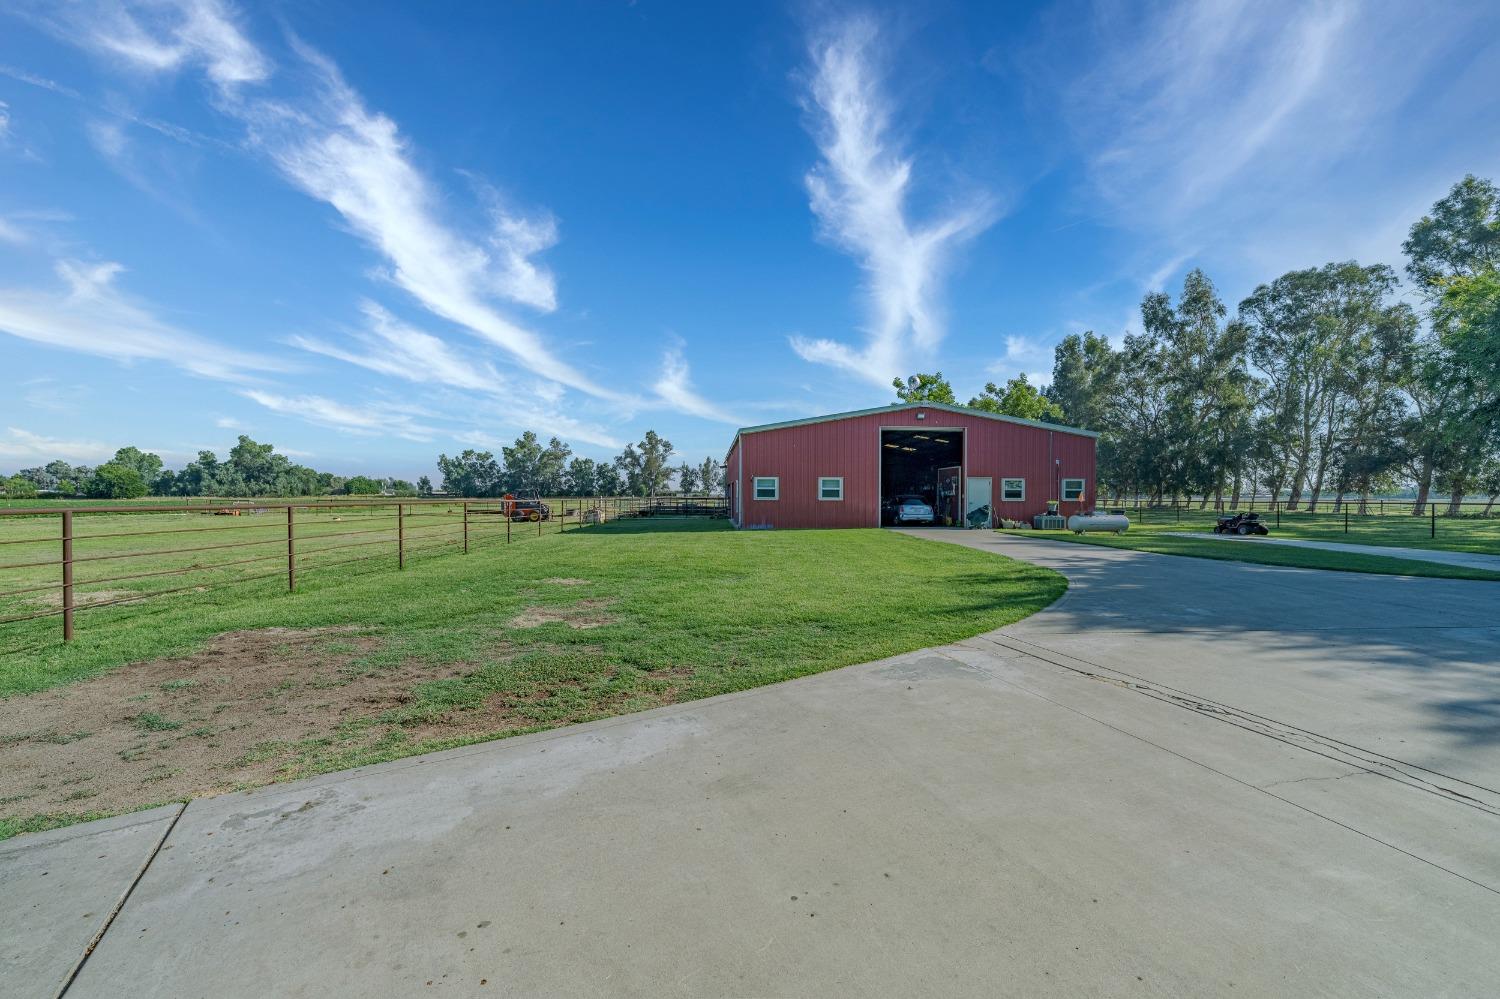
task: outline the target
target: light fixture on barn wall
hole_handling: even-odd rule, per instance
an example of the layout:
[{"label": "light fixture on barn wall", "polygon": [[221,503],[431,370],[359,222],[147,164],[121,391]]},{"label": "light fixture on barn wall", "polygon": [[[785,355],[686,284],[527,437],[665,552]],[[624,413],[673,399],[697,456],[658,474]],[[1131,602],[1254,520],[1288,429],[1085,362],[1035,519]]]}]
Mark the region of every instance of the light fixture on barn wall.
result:
[{"label": "light fixture on barn wall", "polygon": [[926,414],[922,411],[918,411],[916,414],[916,420],[924,420]]}]

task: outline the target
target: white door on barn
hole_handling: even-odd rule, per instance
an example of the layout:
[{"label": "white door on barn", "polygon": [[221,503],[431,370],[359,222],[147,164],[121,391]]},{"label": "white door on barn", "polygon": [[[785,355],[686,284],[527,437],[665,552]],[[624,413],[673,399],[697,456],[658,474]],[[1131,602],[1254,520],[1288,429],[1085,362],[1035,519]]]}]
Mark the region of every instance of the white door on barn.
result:
[{"label": "white door on barn", "polygon": [[965,501],[965,514],[963,525],[969,528],[986,528],[991,526],[993,521],[992,488],[992,477],[967,477],[964,497]]}]

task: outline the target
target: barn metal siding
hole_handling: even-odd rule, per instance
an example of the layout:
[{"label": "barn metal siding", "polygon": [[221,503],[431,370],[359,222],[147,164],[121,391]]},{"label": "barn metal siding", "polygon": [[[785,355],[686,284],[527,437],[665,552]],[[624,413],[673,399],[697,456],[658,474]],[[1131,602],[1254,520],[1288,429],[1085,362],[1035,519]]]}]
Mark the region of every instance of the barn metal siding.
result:
[{"label": "barn metal siding", "polygon": [[[913,406],[827,421],[741,434],[727,456],[727,477],[736,484],[736,527],[814,528],[870,527],[879,525],[881,429],[963,429],[965,438],[965,476],[991,476],[997,516],[1026,520],[1045,509],[1048,499],[1060,499],[1059,479],[1077,477],[1086,479],[1083,501],[1062,504],[1063,515],[1093,508],[1095,493],[1095,439],[1061,429],[1053,430],[999,421],[980,416]],[[1022,502],[1000,503],[1001,477],[1026,478],[1026,499]],[[753,499],[753,479],[764,475],[780,479],[780,498],[774,501]],[[843,501],[818,500],[818,478],[830,476],[844,478]],[[924,420],[915,419],[919,410],[927,413]]]}]

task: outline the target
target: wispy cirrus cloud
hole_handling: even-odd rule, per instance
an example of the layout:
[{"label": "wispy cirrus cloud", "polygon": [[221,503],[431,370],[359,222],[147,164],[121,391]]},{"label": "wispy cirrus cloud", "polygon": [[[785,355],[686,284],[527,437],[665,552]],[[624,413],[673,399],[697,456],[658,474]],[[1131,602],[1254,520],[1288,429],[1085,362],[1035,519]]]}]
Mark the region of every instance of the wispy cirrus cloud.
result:
[{"label": "wispy cirrus cloud", "polygon": [[656,396],[669,407],[681,412],[732,425],[744,425],[745,421],[704,397],[693,387],[690,369],[679,343],[670,348],[664,356],[659,376],[653,386]]},{"label": "wispy cirrus cloud", "polygon": [[930,353],[944,337],[939,298],[946,266],[955,247],[985,229],[995,218],[994,202],[982,193],[962,198],[933,220],[915,222],[908,216],[915,164],[891,135],[892,105],[878,78],[879,27],[871,17],[853,16],[818,33],[811,46],[812,76],[807,102],[821,159],[804,180],[824,237],[857,258],[867,277],[870,313],[864,345],[857,347],[831,339],[792,338],[792,347],[806,360],[838,367],[882,386],[906,370],[910,353]]},{"label": "wispy cirrus cloud", "polygon": [[418,442],[429,442],[440,433],[437,429],[420,422],[425,410],[385,402],[360,405],[344,403],[317,394],[286,395],[255,389],[243,389],[240,394],[274,413],[343,432],[367,436],[394,436]]},{"label": "wispy cirrus cloud", "polygon": [[561,411],[562,394],[552,382],[524,385],[496,369],[489,361],[454,347],[444,340],[399,319],[377,303],[367,301],[361,306],[366,318],[366,327],[348,333],[354,347],[302,335],[288,337],[288,342],[304,350],[355,365],[377,373],[442,390],[457,390],[460,394],[449,401],[458,421],[482,418],[507,426],[520,426],[603,446],[619,446],[617,435],[605,427]]},{"label": "wispy cirrus cloud", "polygon": [[988,364],[985,369],[986,374],[996,379],[1008,379],[1024,373],[1033,385],[1044,385],[1050,382],[1054,351],[1054,346],[1045,336],[1005,335],[1005,350],[1001,356]]},{"label": "wispy cirrus cloud", "polygon": [[264,80],[272,73],[272,63],[241,33],[234,10],[219,0],[159,0],[149,3],[47,3],[23,10],[61,39],[113,59],[134,70],[152,73],[177,70],[186,66],[199,66],[221,90]]},{"label": "wispy cirrus cloud", "polygon": [[367,321],[364,329],[349,334],[360,349],[352,349],[317,338],[297,335],[288,338],[288,342],[304,350],[352,364],[386,375],[418,383],[435,384],[483,392],[500,391],[509,381],[485,361],[461,354],[442,339],[399,320],[377,303],[366,301],[361,306]]},{"label": "wispy cirrus cloud", "polygon": [[300,43],[296,49],[319,78],[316,97],[291,104],[267,101],[244,104],[236,111],[250,127],[252,140],[296,187],[336,209],[351,229],[389,262],[389,278],[430,312],[507,351],[518,365],[538,375],[602,399],[627,400],[628,396],[605,387],[556,356],[541,336],[504,315],[494,304],[497,298],[549,312],[556,307],[555,279],[531,258],[556,241],[556,224],[545,214],[529,217],[506,211],[491,202],[491,229],[476,241],[440,219],[432,185],[413,163],[406,143],[394,121],[368,109],[330,61]]},{"label": "wispy cirrus cloud", "polygon": [[162,320],[148,306],[122,292],[115,281],[125,268],[114,262],[91,263],[63,259],[54,265],[63,289],[0,289],[0,332],[46,345],[127,362],[143,360],[165,362],[195,375],[229,381],[247,381],[259,372],[283,371],[291,367],[284,362],[255,353],[237,350]]},{"label": "wispy cirrus cloud", "polygon": [[[1143,272],[1165,257],[1204,255],[1209,264],[1248,263],[1263,280],[1277,269],[1357,256],[1396,263],[1405,226],[1455,179],[1474,167],[1473,149],[1486,147],[1481,163],[1500,157],[1500,138],[1491,127],[1498,47],[1473,43],[1500,32],[1500,8],[1485,4],[1412,6],[1335,0],[1318,4],[1240,0],[1168,0],[1125,6],[1103,3],[1072,5],[1057,12],[1024,63],[1036,93],[1066,122],[1082,155],[1101,222],[1137,233]],[[1453,143],[1453,123],[1468,120],[1487,141]],[[1442,116],[1414,112],[1417,102],[1444,107]],[[1158,285],[1172,268],[1163,266],[1146,283]]]},{"label": "wispy cirrus cloud", "polygon": [[[557,241],[557,223],[547,212],[517,213],[487,186],[483,187],[485,230],[471,232],[442,218],[440,194],[414,162],[408,144],[393,119],[368,108],[331,60],[293,37],[290,47],[314,81],[312,88],[281,99],[250,92],[248,85],[268,80],[274,65],[244,33],[232,8],[218,0],[164,0],[150,4],[81,4],[36,16],[60,37],[148,73],[200,67],[215,86],[218,109],[246,127],[250,142],[294,187],[332,207],[355,234],[387,261],[387,278],[432,313],[505,350],[517,365],[539,376],[601,399],[632,405],[637,399],[602,385],[556,355],[540,335],[505,314],[496,304],[503,301],[548,313],[557,307],[555,277],[534,258]],[[107,142],[105,152],[122,150],[120,142]]]},{"label": "wispy cirrus cloud", "polygon": [[5,435],[0,437],[0,459],[19,465],[32,461],[48,461],[60,459],[73,463],[101,461],[111,456],[117,447],[98,441],[56,438],[39,434],[15,427],[7,427]]}]

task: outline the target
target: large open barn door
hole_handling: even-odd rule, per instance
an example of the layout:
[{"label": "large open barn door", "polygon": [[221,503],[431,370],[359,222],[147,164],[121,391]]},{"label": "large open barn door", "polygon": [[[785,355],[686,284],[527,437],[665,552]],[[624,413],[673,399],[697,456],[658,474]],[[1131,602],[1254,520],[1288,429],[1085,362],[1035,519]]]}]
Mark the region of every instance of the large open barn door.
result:
[{"label": "large open barn door", "polygon": [[[964,458],[964,429],[949,427],[887,427],[881,429],[881,495],[882,523],[889,526],[901,519],[897,513],[904,505],[921,517],[924,504],[927,508],[924,519],[913,520],[907,515],[905,523],[939,523],[945,515],[949,524],[959,523],[962,515],[962,474]],[[944,483],[944,473],[953,481]]]}]

